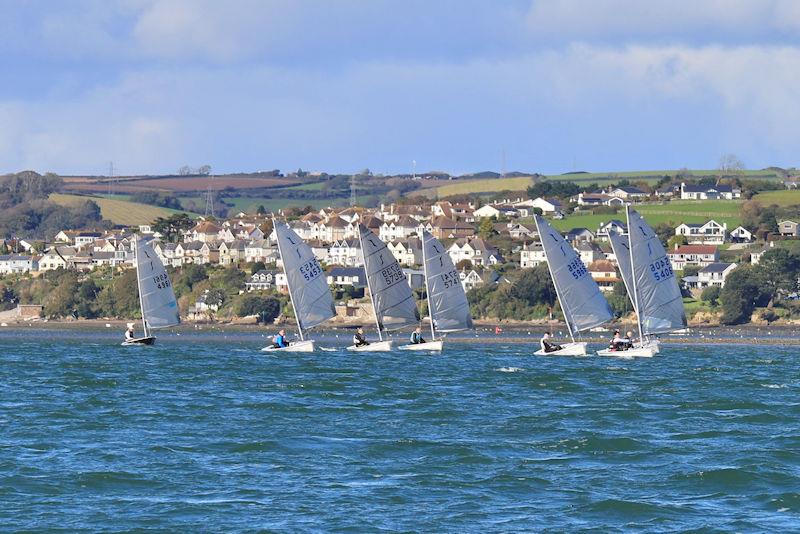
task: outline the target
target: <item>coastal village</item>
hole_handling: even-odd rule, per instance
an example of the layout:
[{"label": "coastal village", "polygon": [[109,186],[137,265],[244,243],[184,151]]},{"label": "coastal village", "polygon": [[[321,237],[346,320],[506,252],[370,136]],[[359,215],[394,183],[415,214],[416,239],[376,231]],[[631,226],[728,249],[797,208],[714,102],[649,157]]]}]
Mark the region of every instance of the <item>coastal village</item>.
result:
[{"label": "coastal village", "polygon": [[[536,213],[556,221],[567,221],[578,213],[608,213],[608,218],[592,228],[572,226],[563,232],[599,286],[604,292],[613,292],[621,283],[618,262],[609,244],[609,234],[627,234],[624,212],[625,205],[668,204],[671,200],[708,201],[740,201],[742,190],[732,184],[699,185],[676,181],[652,190],[626,185],[579,193],[570,197],[509,198],[483,204],[443,200],[426,203],[391,203],[369,209],[360,207],[280,210],[276,213],[251,214],[240,212],[229,218],[199,217],[168,237],[152,225],[98,231],[92,228],[62,230],[41,243],[21,236],[4,240],[0,264],[0,276],[36,276],[59,269],[86,273],[102,268],[116,273],[134,266],[133,240],[135,235],[152,236],[155,251],[166,266],[179,269],[188,265],[219,266],[242,270],[246,275],[238,293],[286,294],[287,287],[272,227],[272,217],[285,218],[297,234],[310,245],[317,259],[326,269],[328,283],[340,296],[337,312],[343,318],[364,322],[371,311],[362,304],[366,285],[357,227],[362,223],[385,243],[402,266],[411,289],[423,290],[422,255],[419,237],[424,229],[445,244],[466,291],[511,283],[515,273],[536,267],[546,262],[532,217]],[[800,220],[777,220],[777,232],[757,234],[744,226],[731,227],[710,217],[705,223],[678,222],[663,236],[673,270],[678,273],[686,296],[700,301],[706,288],[723,288],[729,275],[742,263],[758,264],[763,254],[777,242],[800,237]],[[208,298],[207,291],[181,310],[188,320],[211,320],[221,303]],[[36,306],[28,306],[27,315],[38,315]],[[24,303],[20,302],[15,317],[21,316]],[[3,313],[14,318],[15,309]],[[733,254],[739,261],[728,260]]]}]

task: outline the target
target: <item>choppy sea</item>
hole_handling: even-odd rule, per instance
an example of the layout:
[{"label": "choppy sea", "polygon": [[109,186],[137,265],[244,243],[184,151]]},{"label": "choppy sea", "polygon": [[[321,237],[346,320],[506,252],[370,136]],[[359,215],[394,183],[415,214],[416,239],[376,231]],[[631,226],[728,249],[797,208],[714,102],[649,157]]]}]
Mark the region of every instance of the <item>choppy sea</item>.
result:
[{"label": "choppy sea", "polygon": [[[666,343],[656,358],[631,360],[595,357],[534,357],[535,344],[450,341],[442,355],[348,353],[342,350],[275,355],[259,352],[265,338],[254,333],[163,333],[155,347],[122,348],[118,332],[3,328],[0,332],[0,531],[337,532],[701,531],[782,532],[800,530],[800,347]],[[333,349],[345,339],[325,338],[319,345]]]}]

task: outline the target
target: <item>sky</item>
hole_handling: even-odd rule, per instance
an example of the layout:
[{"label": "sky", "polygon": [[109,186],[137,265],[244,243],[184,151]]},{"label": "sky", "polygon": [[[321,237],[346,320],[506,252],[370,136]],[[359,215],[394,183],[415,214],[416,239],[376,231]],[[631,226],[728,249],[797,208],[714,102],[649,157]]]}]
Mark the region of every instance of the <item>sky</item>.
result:
[{"label": "sky", "polygon": [[0,0],[0,173],[31,169],[41,172],[106,174],[112,161],[117,174],[174,173],[181,166],[211,165],[214,173],[274,169],[337,172],[404,172],[438,170],[459,173],[505,169],[547,173],[695,168],[715,168],[724,154],[736,154],[749,169],[797,166],[800,135],[800,2],[793,0],[317,0]]}]

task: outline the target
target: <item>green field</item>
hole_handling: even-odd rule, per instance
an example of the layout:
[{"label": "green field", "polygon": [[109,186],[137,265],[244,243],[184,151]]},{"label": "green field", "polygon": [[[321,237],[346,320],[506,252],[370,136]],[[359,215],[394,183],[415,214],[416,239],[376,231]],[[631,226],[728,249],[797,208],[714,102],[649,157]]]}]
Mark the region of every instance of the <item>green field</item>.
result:
[{"label": "green field", "polygon": [[[742,223],[739,212],[741,201],[714,201],[674,201],[662,204],[637,205],[635,207],[652,226],[664,222],[677,224],[684,223],[703,223],[712,218],[720,223],[727,223],[730,230]],[[577,215],[569,216],[561,220],[552,221],[554,226],[560,230],[566,230],[578,227],[585,227],[592,231],[596,230],[601,222],[606,222],[612,219],[625,220],[624,210],[620,210],[616,215],[605,214],[601,215]]]},{"label": "green field", "polygon": [[123,200],[91,196],[64,194],[51,194],[49,199],[61,205],[68,206],[86,200],[93,200],[100,207],[103,218],[110,220],[115,224],[132,226],[150,223],[158,217],[167,217],[180,211],[131,202]]},{"label": "green field", "polygon": [[774,191],[765,191],[754,196],[753,199],[759,201],[763,206],[767,206],[775,204],[783,207],[793,205],[800,205],[800,190],[778,190]]},{"label": "green field", "polygon": [[[446,185],[431,188],[428,192],[430,196],[436,195],[440,198],[458,194],[481,193],[494,193],[506,190],[513,191],[524,191],[532,182],[531,177],[515,177],[513,178],[495,178],[472,180],[459,180],[450,182]],[[569,181],[580,184],[590,184],[595,183],[600,186],[616,183],[625,178],[631,182],[644,181],[652,186],[665,175],[675,177],[681,170],[652,170],[650,171],[614,172],[584,173],[574,173],[546,176],[547,180]],[[768,170],[743,171],[742,179],[782,180],[774,171]],[[689,170],[693,178],[698,178],[718,175],[718,170]]]}]

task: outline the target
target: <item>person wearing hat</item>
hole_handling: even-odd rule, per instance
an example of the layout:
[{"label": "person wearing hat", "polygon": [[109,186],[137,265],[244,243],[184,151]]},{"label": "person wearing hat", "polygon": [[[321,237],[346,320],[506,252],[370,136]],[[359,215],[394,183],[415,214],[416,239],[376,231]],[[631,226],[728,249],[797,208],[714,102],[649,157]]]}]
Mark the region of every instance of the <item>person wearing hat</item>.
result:
[{"label": "person wearing hat", "polygon": [[136,338],[135,337],[134,332],[135,323],[127,323],[127,330],[126,330],[124,335],[125,339],[125,341],[131,341]]},{"label": "person wearing hat", "polygon": [[353,342],[355,347],[360,347],[368,345],[370,343],[366,340],[363,329],[362,327],[359,327],[353,337]]}]

